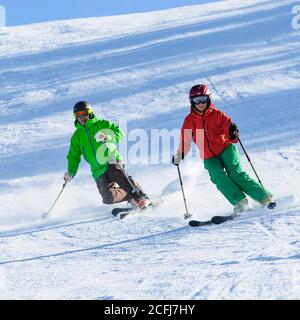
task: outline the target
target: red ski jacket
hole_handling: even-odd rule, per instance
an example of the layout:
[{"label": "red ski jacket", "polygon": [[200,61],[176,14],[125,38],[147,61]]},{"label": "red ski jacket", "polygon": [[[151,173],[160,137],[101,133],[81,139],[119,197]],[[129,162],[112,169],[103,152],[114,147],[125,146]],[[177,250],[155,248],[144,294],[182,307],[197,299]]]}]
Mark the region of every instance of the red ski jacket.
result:
[{"label": "red ski jacket", "polygon": [[203,114],[198,114],[191,109],[190,114],[185,119],[181,131],[180,144],[177,153],[187,155],[191,148],[192,141],[198,146],[200,153],[200,157],[205,160],[220,155],[225,149],[229,145],[233,142],[235,143],[239,140],[230,140],[229,133],[229,127],[232,122],[230,118],[226,114],[219,110],[212,104]]}]

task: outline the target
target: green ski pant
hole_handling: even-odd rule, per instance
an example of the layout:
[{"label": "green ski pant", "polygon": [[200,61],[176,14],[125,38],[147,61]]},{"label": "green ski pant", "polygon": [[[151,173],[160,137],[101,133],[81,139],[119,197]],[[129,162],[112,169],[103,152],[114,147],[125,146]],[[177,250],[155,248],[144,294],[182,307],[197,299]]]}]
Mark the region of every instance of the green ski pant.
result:
[{"label": "green ski pant", "polygon": [[270,192],[266,190],[255,180],[249,177],[249,176],[242,168],[240,164],[240,156],[235,144],[230,144],[219,156],[204,160],[204,167],[208,170],[211,180],[232,205],[236,205],[240,201],[245,198],[245,193],[249,196],[260,203],[264,203],[268,198],[272,196]]}]

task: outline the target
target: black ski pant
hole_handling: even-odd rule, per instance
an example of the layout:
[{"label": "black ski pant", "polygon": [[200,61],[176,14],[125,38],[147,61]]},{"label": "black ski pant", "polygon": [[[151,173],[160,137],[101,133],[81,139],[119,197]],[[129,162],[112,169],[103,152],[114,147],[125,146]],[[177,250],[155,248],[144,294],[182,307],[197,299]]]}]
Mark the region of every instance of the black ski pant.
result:
[{"label": "black ski pant", "polygon": [[99,192],[102,197],[104,204],[110,204],[117,203],[125,201],[128,201],[133,198],[137,201],[139,201],[141,197],[146,196],[140,185],[134,180],[132,176],[128,176],[133,185],[140,190],[139,194],[132,193],[132,187],[124,175],[124,173],[118,168],[119,164],[109,164],[109,167],[106,173],[105,173],[96,180],[97,187]]}]

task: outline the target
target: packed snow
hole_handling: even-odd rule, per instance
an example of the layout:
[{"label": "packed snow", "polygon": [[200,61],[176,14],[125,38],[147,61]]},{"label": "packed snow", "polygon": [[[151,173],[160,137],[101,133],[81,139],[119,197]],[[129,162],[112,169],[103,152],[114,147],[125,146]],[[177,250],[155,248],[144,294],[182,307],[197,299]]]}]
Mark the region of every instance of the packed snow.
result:
[{"label": "packed snow", "polygon": [[[0,28],[0,204],[0,299],[300,299],[300,128],[300,30],[292,27],[294,0],[227,0],[160,11],[119,16],[82,19]],[[191,228],[183,218],[185,210],[176,168],[169,163],[176,146],[178,130],[189,111],[188,92],[191,86],[202,81],[211,89],[216,106],[226,112],[239,127],[241,139],[264,185],[271,190],[278,203],[275,210],[261,209],[253,202],[254,210],[222,225]],[[74,130],[73,105],[80,100],[90,100],[97,116],[119,123],[128,135],[119,146],[128,161],[126,168],[142,185],[152,199],[161,199],[160,206],[120,221],[109,213],[114,206],[103,205],[88,166],[83,159],[77,176],[66,187],[48,219],[42,220],[40,216],[49,209],[62,187],[70,138]],[[215,215],[229,215],[233,209],[211,182],[196,149],[181,165],[188,207],[195,219],[206,220]],[[173,133],[174,142],[158,147],[153,143],[156,129]],[[134,162],[136,138],[140,135],[144,137],[141,148],[150,149]],[[243,166],[250,175],[255,176],[240,147]]]}]

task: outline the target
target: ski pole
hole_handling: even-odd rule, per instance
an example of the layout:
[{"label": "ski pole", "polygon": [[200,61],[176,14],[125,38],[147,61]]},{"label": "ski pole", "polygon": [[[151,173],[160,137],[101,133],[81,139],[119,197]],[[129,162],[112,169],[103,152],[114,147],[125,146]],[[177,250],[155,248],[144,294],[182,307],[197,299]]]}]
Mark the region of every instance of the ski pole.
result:
[{"label": "ski pole", "polygon": [[61,190],[59,194],[54,202],[48,211],[49,212],[44,213],[42,216],[43,219],[47,218],[55,205],[62,193],[64,189],[67,184],[67,183],[66,181],[63,185]]},{"label": "ski pole", "polygon": [[253,165],[248,154],[245,149],[239,137],[238,140],[251,166],[259,182],[265,193],[267,197],[269,202],[268,207],[270,209],[274,209],[276,205],[276,202],[272,202],[269,195],[266,191],[266,190],[263,185]]},{"label": "ski pole", "polygon": [[[129,178],[128,174],[126,172],[122,166],[119,166],[120,169],[122,173],[131,187],[132,189],[132,193],[136,193],[138,196],[140,192],[140,189],[135,186]],[[108,143],[104,143],[109,153],[110,157],[112,157],[117,161],[115,157],[112,153],[112,152],[107,144]]]},{"label": "ski pole", "polygon": [[184,215],[184,219],[188,219],[193,215],[188,212],[188,210],[186,200],[185,194],[184,192],[183,183],[180,170],[179,167],[179,163],[177,166],[177,169],[179,177],[181,188],[182,193],[184,202],[185,208],[186,211]]}]

